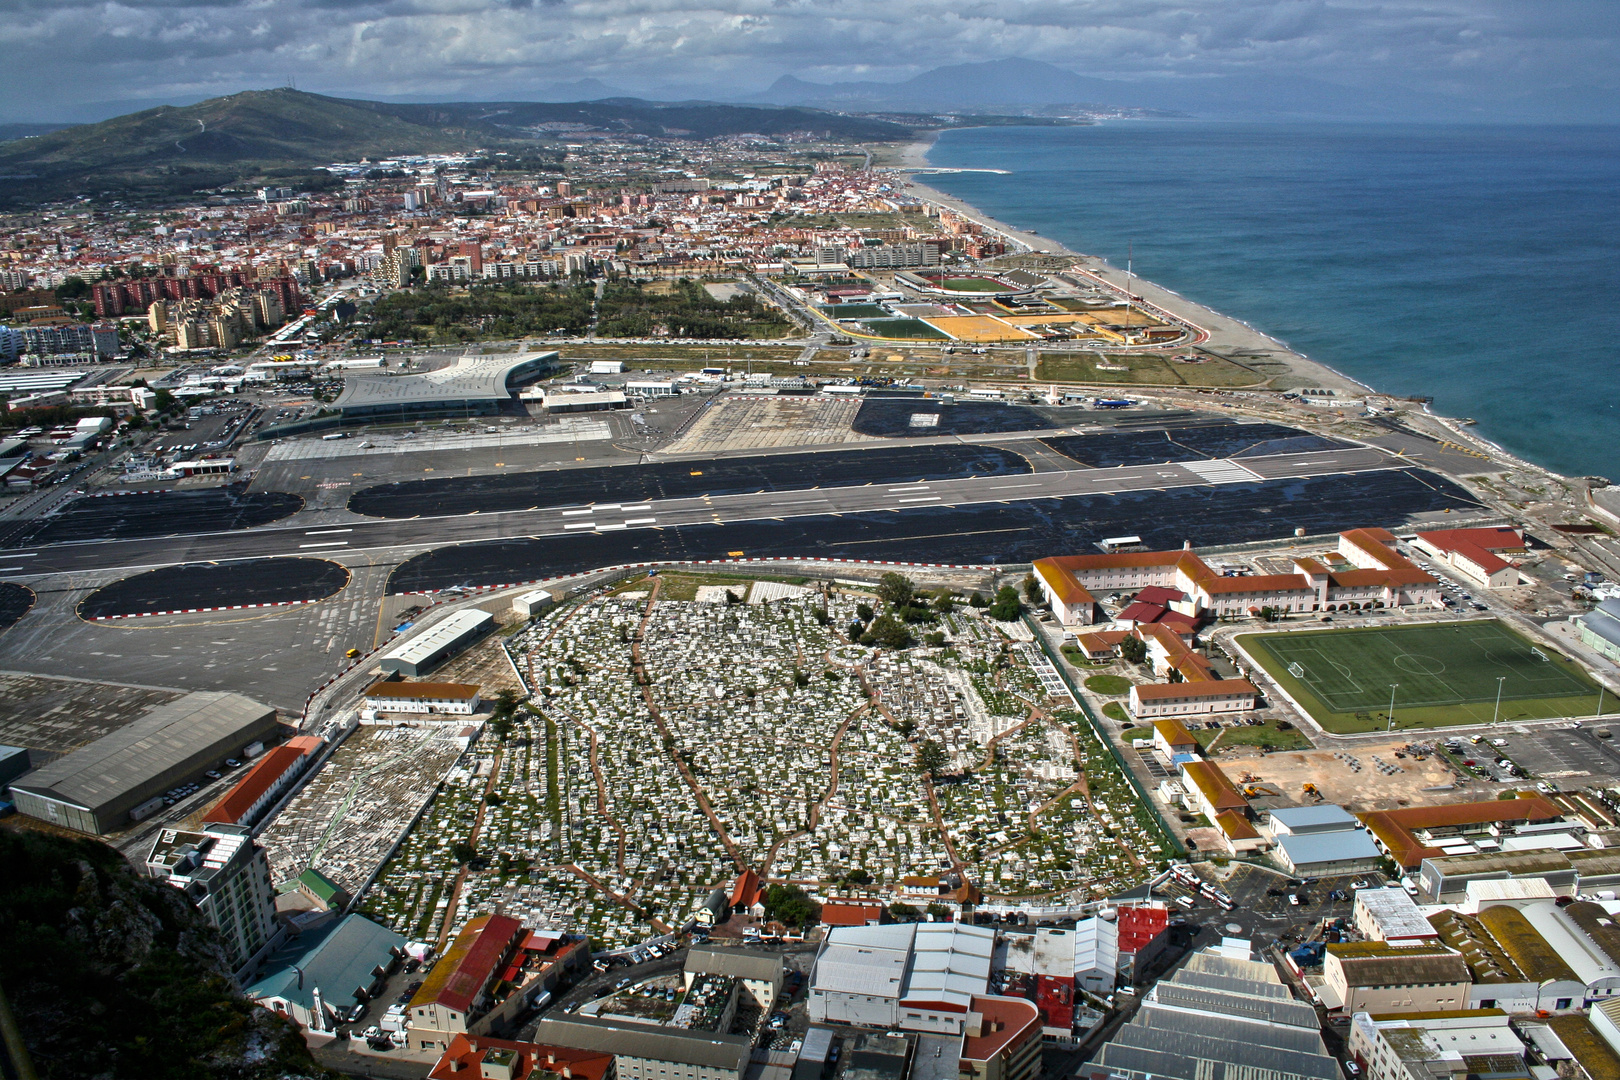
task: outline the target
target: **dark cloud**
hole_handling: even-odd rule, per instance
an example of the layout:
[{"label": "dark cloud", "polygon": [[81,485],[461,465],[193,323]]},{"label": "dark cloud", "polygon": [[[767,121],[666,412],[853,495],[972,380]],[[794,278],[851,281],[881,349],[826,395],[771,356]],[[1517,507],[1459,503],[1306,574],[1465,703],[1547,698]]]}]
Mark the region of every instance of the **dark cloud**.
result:
[{"label": "dark cloud", "polygon": [[1620,119],[1601,113],[1618,88],[1620,6],[1604,0],[1540,4],[1503,0],[891,0],[476,0],[0,0],[0,118],[39,119],[115,92],[131,100],[188,99],[296,79],[299,86],[352,96],[513,98],[553,83],[592,78],[643,93],[744,97],[787,72],[818,81],[857,79],[899,81],[932,66],[1015,56],[1042,60],[1083,74],[1132,82],[1299,76],[1344,86],[1351,103],[1357,88],[1406,88],[1456,103],[1457,115],[1555,119]]}]

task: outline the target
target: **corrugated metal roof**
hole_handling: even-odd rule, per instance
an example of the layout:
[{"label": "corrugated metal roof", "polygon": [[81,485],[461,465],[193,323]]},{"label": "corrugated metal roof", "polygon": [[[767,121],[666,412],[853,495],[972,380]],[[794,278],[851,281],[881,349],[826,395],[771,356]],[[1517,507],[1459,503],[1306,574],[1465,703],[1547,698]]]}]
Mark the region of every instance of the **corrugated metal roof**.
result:
[{"label": "corrugated metal roof", "polygon": [[196,692],[153,708],[124,727],[26,775],[12,786],[95,811],[113,802],[166,771],[184,763],[204,747],[240,735],[245,739],[273,724],[274,709],[242,695],[224,692]]},{"label": "corrugated metal roof", "polygon": [[301,934],[270,958],[261,976],[244,991],[252,999],[279,999],[293,1002],[307,1010],[313,1006],[313,992],[318,986],[326,1003],[337,1005],[351,1002],[354,990],[367,987],[374,981],[373,968],[391,963],[390,949],[403,949],[407,941],[403,936],[354,913],[324,929]]},{"label": "corrugated metal roof", "polygon": [[493,357],[462,357],[454,364],[433,371],[404,375],[348,376],[344,381],[344,388],[336,403],[338,409],[417,405],[442,401],[499,401],[511,397],[512,376],[526,366],[538,367],[554,361],[559,353],[551,351]]},{"label": "corrugated metal roof", "polygon": [[616,1020],[612,1018],[570,1016],[566,1019],[548,1017],[541,1020],[534,1036],[535,1042],[619,1055],[716,1068],[742,1070],[752,1049],[752,1041],[746,1037]]},{"label": "corrugated metal roof", "polygon": [[482,630],[494,621],[493,616],[487,612],[474,608],[455,612],[422,634],[384,654],[379,660],[394,660],[416,665],[427,661],[432,655],[464,635]]},{"label": "corrugated metal roof", "polygon": [[1316,865],[1379,859],[1380,854],[1376,845],[1366,831],[1351,829],[1342,832],[1287,834],[1277,837],[1277,844],[1285,852],[1290,863],[1297,869]]}]

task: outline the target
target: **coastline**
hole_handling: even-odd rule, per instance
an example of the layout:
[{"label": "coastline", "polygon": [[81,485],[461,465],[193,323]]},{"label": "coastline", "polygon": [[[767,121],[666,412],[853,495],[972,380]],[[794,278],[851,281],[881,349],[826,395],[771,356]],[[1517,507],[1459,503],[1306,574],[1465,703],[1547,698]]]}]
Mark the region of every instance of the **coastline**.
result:
[{"label": "coastline", "polygon": [[[1139,276],[1131,276],[1132,293],[1209,331],[1210,337],[1204,348],[1217,355],[1227,352],[1263,355],[1269,362],[1264,366],[1274,369],[1268,388],[1278,390],[1309,388],[1330,389],[1351,395],[1381,395],[1376,389],[1321,362],[1309,358],[1241,320],[1228,316]],[[1105,259],[1076,251],[1049,237],[1021,230],[986,214],[980,209],[913,177],[906,177],[906,185],[917,197],[949,209],[1034,252],[1074,258],[1077,266],[1115,278],[1124,274]],[[936,168],[927,158],[942,130],[919,131],[920,137],[899,147],[895,159],[879,167],[903,171]]]}]

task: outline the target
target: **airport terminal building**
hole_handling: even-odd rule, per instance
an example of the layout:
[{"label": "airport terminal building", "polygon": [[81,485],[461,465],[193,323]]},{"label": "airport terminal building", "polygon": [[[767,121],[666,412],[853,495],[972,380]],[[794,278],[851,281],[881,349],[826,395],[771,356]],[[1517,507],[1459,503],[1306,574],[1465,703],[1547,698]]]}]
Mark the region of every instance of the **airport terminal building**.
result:
[{"label": "airport terminal building", "polygon": [[415,374],[349,376],[335,406],[345,422],[380,422],[496,415],[505,403],[513,401],[519,388],[535,381],[558,364],[558,351],[508,355],[463,357],[448,367]]},{"label": "airport terminal building", "polygon": [[111,833],[161,807],[162,793],[275,733],[276,710],[239,694],[223,692],[196,692],[153,708],[124,727],[30,773],[10,786],[19,813],[95,836]]}]

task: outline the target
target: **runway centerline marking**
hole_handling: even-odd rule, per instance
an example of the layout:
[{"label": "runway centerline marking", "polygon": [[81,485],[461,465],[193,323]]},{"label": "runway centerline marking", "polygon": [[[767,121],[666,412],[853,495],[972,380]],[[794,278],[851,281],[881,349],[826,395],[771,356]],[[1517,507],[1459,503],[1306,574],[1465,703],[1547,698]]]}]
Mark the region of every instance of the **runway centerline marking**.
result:
[{"label": "runway centerline marking", "polygon": [[618,508],[625,512],[647,510],[651,509],[651,503],[647,504],[625,505]]},{"label": "runway centerline marking", "polygon": [[915,497],[898,499],[897,501],[901,503],[916,503],[941,501],[941,497],[937,496],[929,496],[927,497]]},{"label": "runway centerline marking", "polygon": [[588,529],[596,527],[594,522],[581,522],[579,523],[564,524],[564,530]]},{"label": "runway centerline marking", "polygon": [[300,544],[299,549],[322,548],[340,546],[348,546],[348,541],[336,541]]},{"label": "runway centerline marking", "polygon": [[928,484],[917,484],[907,486],[897,487],[893,487],[886,489],[891,493],[913,491],[925,491],[930,489]]},{"label": "runway centerline marking", "polygon": [[599,526],[597,531],[611,531],[624,530],[628,528],[628,524],[609,524]]},{"label": "runway centerline marking", "polygon": [[656,517],[647,517],[645,518],[627,519],[625,526],[651,524],[656,522]]},{"label": "runway centerline marking", "polygon": [[581,509],[577,510],[565,510],[561,511],[561,516],[572,516],[587,515],[595,513],[594,509]]},{"label": "runway centerline marking", "polygon": [[344,533],[355,531],[351,528],[337,528],[333,529],[306,531],[304,535],[309,536],[330,535]]}]

